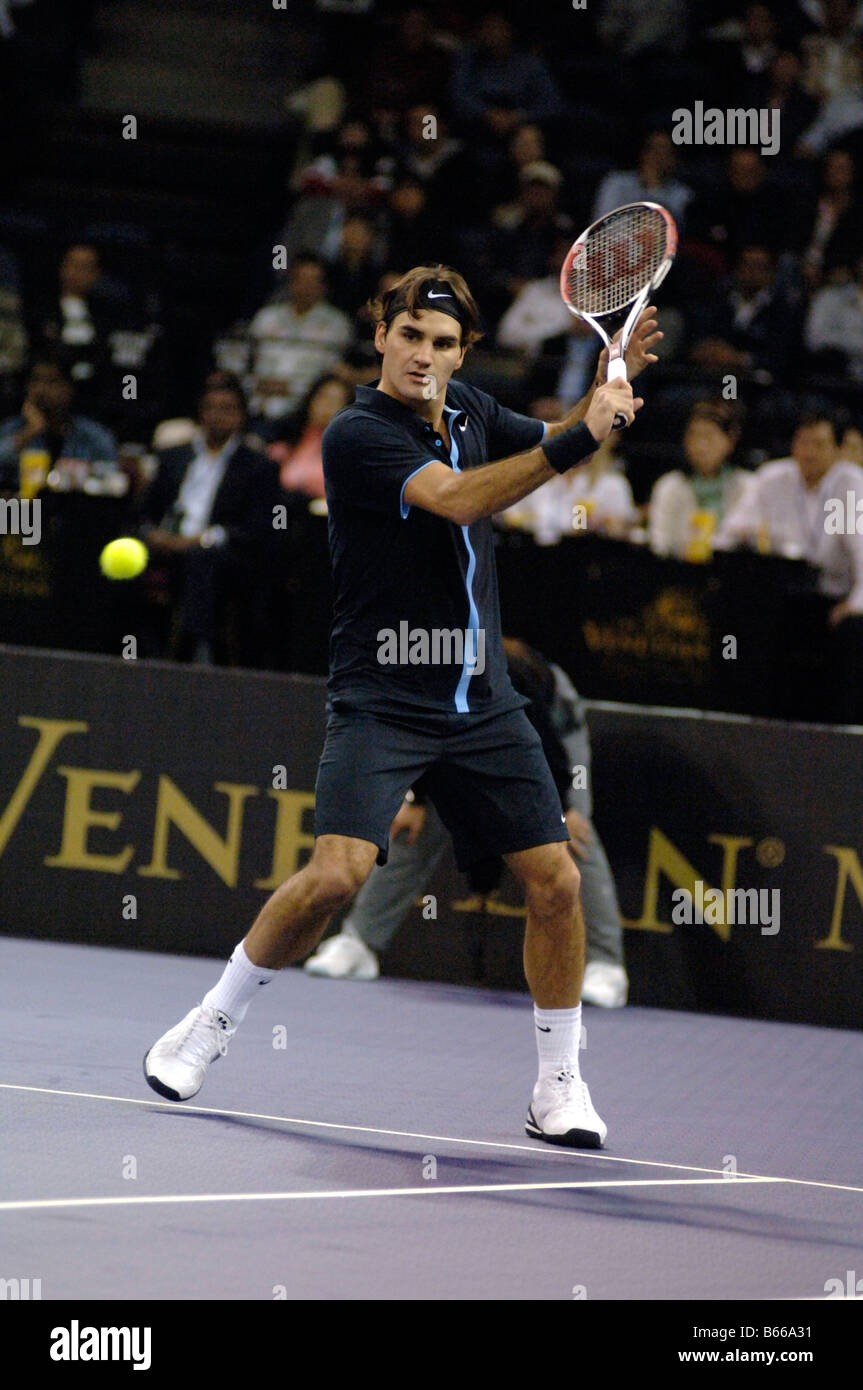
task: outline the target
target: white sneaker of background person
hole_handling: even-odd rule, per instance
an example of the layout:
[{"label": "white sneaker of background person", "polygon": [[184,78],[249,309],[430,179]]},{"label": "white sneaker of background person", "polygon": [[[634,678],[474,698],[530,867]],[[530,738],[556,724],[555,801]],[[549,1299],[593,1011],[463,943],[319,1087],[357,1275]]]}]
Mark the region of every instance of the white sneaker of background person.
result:
[{"label": "white sneaker of background person", "polygon": [[314,954],[305,962],[304,968],[309,974],[331,978],[371,981],[377,979],[380,973],[378,957],[365,943],[351,923],[345,923],[340,933],[325,939]]},{"label": "white sneaker of background person", "polygon": [[597,960],[586,964],[581,996],[583,1002],[597,1006],[608,1008],[617,1008],[625,1006],[628,996],[628,978],[626,970],[621,964]]}]

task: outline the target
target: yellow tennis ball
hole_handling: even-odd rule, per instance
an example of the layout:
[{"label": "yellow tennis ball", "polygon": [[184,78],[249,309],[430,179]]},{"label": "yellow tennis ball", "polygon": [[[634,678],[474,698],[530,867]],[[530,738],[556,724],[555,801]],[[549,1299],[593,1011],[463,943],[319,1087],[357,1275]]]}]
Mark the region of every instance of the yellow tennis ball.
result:
[{"label": "yellow tennis ball", "polygon": [[105,546],[101,553],[99,563],[103,574],[109,579],[130,579],[139,575],[148,563],[148,552],[146,546],[135,537],[123,537],[112,541]]}]

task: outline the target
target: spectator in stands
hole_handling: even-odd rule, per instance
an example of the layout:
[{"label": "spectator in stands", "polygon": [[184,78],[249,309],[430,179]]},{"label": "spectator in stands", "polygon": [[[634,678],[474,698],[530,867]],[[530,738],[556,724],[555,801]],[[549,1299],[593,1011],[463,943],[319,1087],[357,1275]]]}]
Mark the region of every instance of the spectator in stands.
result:
[{"label": "spectator in stands", "polygon": [[812,296],[806,321],[804,336],[805,346],[814,356],[813,367],[825,372],[847,374],[853,382],[863,383],[863,256],[855,262],[855,278],[846,284],[827,284]]},{"label": "spectator in stands", "polygon": [[144,500],[142,534],[157,561],[168,566],[173,624],[165,653],[175,659],[224,662],[236,661],[240,651],[259,656],[264,615],[265,577],[274,534],[274,509],[281,501],[276,464],[242,443],[248,415],[242,390],[225,383],[207,388],[199,403],[199,432],[192,442],[160,453],[156,473]]},{"label": "spectator in stands", "polygon": [[0,416],[13,409],[13,404],[19,397],[20,379],[26,364],[28,344],[26,328],[23,320],[18,267],[15,258],[0,244]]},{"label": "spectator in stands", "polygon": [[546,272],[542,277],[525,281],[499,322],[496,337],[497,344],[501,347],[520,350],[533,357],[542,351],[547,340],[569,334],[574,319],[561,298],[560,289],[560,271],[572,238],[557,236],[548,258]]},{"label": "spectator in stands", "polygon": [[850,426],[844,430],[840,448],[840,455],[842,459],[863,466],[863,433],[857,428]]},{"label": "spectator in stands", "polygon": [[526,123],[518,127],[509,140],[506,161],[500,168],[493,167],[487,188],[482,184],[485,194],[482,207],[483,218],[487,220],[489,204],[494,207],[493,220],[502,225],[516,208],[522,185],[521,175],[527,165],[547,161],[546,141],[540,125]]},{"label": "spectator in stands", "polygon": [[740,438],[739,414],[733,402],[698,402],[690,413],[683,439],[686,470],[674,469],[662,475],[654,485],[648,507],[648,528],[651,547],[657,555],[696,560],[707,559],[707,543],[716,528],[740,499],[751,477],[748,472],[732,465],[731,460]]},{"label": "spectator in stands", "polygon": [[819,21],[820,31],[804,36],[800,45],[804,63],[804,84],[807,90],[821,102],[857,85],[860,76],[858,63],[857,36],[859,25],[859,6],[851,0],[826,0],[819,6],[809,5],[807,12],[809,18]]},{"label": "spectator in stands", "polygon": [[[150,323],[124,283],[105,273],[98,249],[92,244],[80,243],[69,246],[60,261],[57,290],[36,306],[30,321],[30,336],[37,350],[46,349],[59,355],[66,363],[75,382],[81,407],[116,427],[131,415],[137,422],[141,411],[124,403],[121,378],[128,372],[136,374],[142,394],[141,374],[150,369],[150,355],[159,334],[158,325]],[[154,401],[154,390],[150,388],[151,410],[157,414],[162,401]]]},{"label": "spectator in stands", "polygon": [[669,210],[680,228],[683,224],[687,206],[693,196],[693,190],[674,176],[677,165],[677,151],[667,130],[654,130],[647,136],[642,145],[636,170],[612,171],[601,182],[597,192],[592,214],[593,221],[617,207],[636,201],[657,201]]},{"label": "spectator in stands", "polygon": [[472,171],[465,159],[463,143],[449,133],[447,121],[437,104],[427,98],[407,110],[404,118],[403,131],[395,146],[396,167],[399,174],[412,176],[424,185],[431,206],[437,208],[447,203],[451,206],[457,203],[460,208],[473,197]]},{"label": "spectator in stands", "polygon": [[318,253],[326,259],[334,259],[338,254],[341,235],[346,218],[356,211],[372,215],[383,205],[392,182],[393,160],[376,143],[366,121],[353,118],[344,121],[326,148],[300,170],[291,181],[298,196],[280,238],[290,264],[300,252]]},{"label": "spectator in stands", "polygon": [[703,306],[700,314],[702,331],[692,350],[691,361],[706,371],[750,375],[763,384],[782,381],[800,334],[800,310],[791,291],[781,287],[777,279],[775,258],[770,249],[762,244],[743,247],[731,279],[720,286],[712,303]]},{"label": "spectator in stands", "polygon": [[[554,545],[567,535],[583,534],[586,530],[622,539],[638,524],[639,516],[623,466],[617,457],[618,437],[612,435],[583,463],[543,485],[500,515],[497,519],[530,530],[540,545]],[[562,417],[563,409],[559,401],[553,401],[558,412],[537,417],[549,420]],[[541,406],[547,411],[551,403],[545,400]],[[530,413],[537,414],[535,402]]]},{"label": "spectator in stands", "polygon": [[442,256],[449,260],[450,235],[453,229],[445,222],[445,206],[437,210],[431,206],[425,185],[413,175],[406,174],[397,178],[387,200],[386,237],[388,264],[401,268],[426,261],[434,262]]},{"label": "spectator in stands", "polygon": [[339,255],[327,266],[328,296],[329,302],[348,316],[353,317],[372,292],[381,270],[381,259],[374,221],[366,214],[354,211],[345,219],[340,240]]},{"label": "spectator in stands", "polygon": [[21,413],[0,424],[0,477],[4,486],[18,488],[18,456],[23,449],[47,451],[53,465],[60,457],[91,461],[112,461],[116,459],[116,443],[111,433],[91,418],[73,413],[75,386],[67,367],[59,356],[43,354],[34,359],[28,376]]},{"label": "spectator in stands", "polygon": [[268,456],[280,466],[280,486],[286,492],[307,498],[324,498],[325,492],[321,450],[321,443],[324,431],[336,413],[354,399],[353,387],[336,375],[328,374],[316,382],[303,406],[290,421],[285,422],[280,431],[281,438],[271,444],[267,450]]},{"label": "spectator in stands", "polygon": [[526,166],[521,170],[519,202],[504,216],[502,210],[493,241],[493,255],[498,267],[498,280],[511,298],[529,281],[546,276],[550,256],[562,237],[571,243],[575,234],[575,227],[568,215],[559,210],[559,196],[563,176],[556,167],[542,160]]},{"label": "spectator in stands", "polygon": [[848,151],[834,148],[825,155],[822,166],[822,184],[806,230],[802,263],[804,274],[809,285],[817,285],[823,279],[829,279],[838,268],[847,268],[853,264],[863,239],[863,211],[855,189],[856,173],[854,160]]},{"label": "spectator in stands", "polygon": [[765,78],[759,81],[760,92],[753,88],[752,97],[744,101],[736,94],[734,99],[747,107],[751,106],[777,112],[780,132],[780,146],[776,157],[782,161],[792,158],[804,132],[816,118],[818,105],[814,97],[806,92],[802,83],[802,64],[796,52],[785,49],[776,55]]},{"label": "spectator in stands", "polygon": [[554,78],[543,60],[535,54],[516,47],[512,23],[501,13],[493,10],[486,13],[478,25],[474,38],[455,56],[451,88],[451,101],[454,115],[466,133],[479,138],[482,144],[497,147],[525,122],[543,125],[560,118],[564,108]]},{"label": "spectator in stands", "polygon": [[679,53],[685,48],[688,26],[688,7],[684,0],[650,0],[649,5],[642,0],[604,0],[596,22],[596,31],[602,46],[614,55],[630,59],[642,59],[654,51]]},{"label": "spectator in stands", "polygon": [[823,5],[810,7],[809,15],[819,23],[820,31],[805,36],[801,41],[804,69],[803,83],[806,89],[819,103],[818,113],[813,123],[804,131],[797,149],[798,156],[808,157],[819,156],[833,143],[863,126],[863,47],[860,40],[860,8],[849,0],[824,0]]},{"label": "spectator in stands", "polygon": [[425,101],[430,93],[447,93],[450,84],[451,54],[435,33],[433,20],[427,8],[412,6],[397,15],[392,33],[383,37],[375,46],[375,58],[369,69],[364,106],[376,113],[378,120],[382,112],[395,117]]},{"label": "spectator in stands", "polygon": [[[863,468],[840,457],[834,422],[827,411],[804,414],[794,432],[790,456],[765,463],[757,469],[743,495],[721,524],[714,541],[715,549],[730,549],[742,544],[756,545],[760,550],[804,558],[818,570],[818,587],[823,599],[824,633],[832,638],[828,644],[834,680],[827,692],[831,699],[830,716],[840,722],[863,722],[863,528],[860,524],[859,502],[863,497]],[[857,512],[848,521],[848,498]]]},{"label": "spectator in stands", "polygon": [[707,30],[707,38],[717,42],[707,53],[712,75],[715,71],[723,82],[721,105],[737,106],[763,106],[768,75],[778,53],[777,37],[778,27],[776,18],[767,4],[750,3],[741,18],[731,18]]},{"label": "spectator in stands", "polygon": [[765,158],[755,148],[739,147],[729,155],[724,184],[715,195],[693,201],[690,209],[689,234],[694,238],[704,240],[720,251],[729,267],[735,262],[744,246],[759,245],[775,250],[787,247],[789,228],[794,226],[794,219],[790,217],[786,198],[781,189],[770,185]]},{"label": "spectator in stands", "polygon": [[325,266],[321,258],[313,253],[300,253],[291,264],[285,295],[260,309],[251,322],[248,332],[253,346],[252,372],[249,385],[252,392],[251,409],[259,429],[272,438],[272,425],[296,408],[316,377],[335,366],[350,340],[351,326],[346,315],[327,302],[327,283]]}]

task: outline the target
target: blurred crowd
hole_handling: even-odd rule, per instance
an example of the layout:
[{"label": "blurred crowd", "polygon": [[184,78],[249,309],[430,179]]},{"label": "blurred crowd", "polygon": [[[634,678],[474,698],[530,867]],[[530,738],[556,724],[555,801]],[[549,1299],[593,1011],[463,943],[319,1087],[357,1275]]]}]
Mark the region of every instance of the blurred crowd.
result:
[{"label": "blurred crowd", "polygon": [[[629,433],[498,520],[531,530],[544,545],[587,528],[697,564],[737,544],[810,561],[819,571],[828,629],[855,633],[863,623],[863,534],[830,534],[820,522],[826,500],[863,490],[863,8],[856,0],[806,0],[745,4],[727,0],[605,0],[602,5],[529,13],[523,3],[464,14],[443,3],[412,8],[318,4],[306,79],[285,96],[297,137],[281,225],[273,228],[269,291],[213,340],[209,377],[181,416],[173,408],[169,316],[159,294],[93,241],[70,241],[40,286],[24,285],[15,256],[0,246],[0,487],[19,488],[23,454],[42,458],[46,486],[74,486],[74,461],[124,470],[152,548],[188,567],[192,549],[223,556],[253,546],[280,501],[293,516],[324,498],[319,441],[328,421],[377,370],[368,300],[416,263],[450,263],[465,275],[484,312],[485,337],[467,358],[462,375],[508,404],[547,420],[560,418],[593,380],[599,341],[564,309],[557,289],[560,264],[577,231],[611,207],[641,198],[661,202],[677,220],[681,252],[661,292],[661,360],[641,381],[646,407]],[[761,112],[760,137],[751,144],[676,143],[677,113],[698,107]],[[230,659],[209,617],[187,631],[175,613],[164,634],[163,651],[203,659]],[[19,8],[10,0],[0,7],[0,46]],[[185,581],[202,613],[212,601]]]}]

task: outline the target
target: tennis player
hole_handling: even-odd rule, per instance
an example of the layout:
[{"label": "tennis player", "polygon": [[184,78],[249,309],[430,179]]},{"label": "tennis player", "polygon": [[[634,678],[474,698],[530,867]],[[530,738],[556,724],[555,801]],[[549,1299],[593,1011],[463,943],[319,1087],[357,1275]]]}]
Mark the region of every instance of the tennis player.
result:
[{"label": "tennis player", "polygon": [[[251,1001],[278,970],[313,951],[334,911],[352,898],[376,864],[386,862],[389,828],[407,790],[421,777],[453,840],[460,869],[492,856],[503,856],[524,886],[527,911],[523,965],[533,1001],[539,1068],[525,1126],[530,1137],[573,1147],[601,1148],[607,1133],[578,1070],[585,929],[579,901],[579,873],[571,853],[557,789],[536,734],[508,677],[499,616],[491,517],[591,454],[610,431],[617,411],[630,423],[641,404],[626,381],[605,382],[605,352],[591,391],[560,423],[548,424],[514,413],[477,388],[451,380],[479,333],[479,310],[462,276],[444,266],[417,266],[376,302],[376,346],[382,358],[380,382],[357,388],[356,401],[337,415],[324,433],[323,452],[335,597],[331,635],[327,733],[316,782],[316,841],[310,861],[273,893],[213,988],[144,1058],[145,1079],[160,1095],[179,1102],[198,1093],[211,1062],[224,1054]],[[630,377],[657,358],[650,350],[660,338],[652,307],[643,312],[626,357]]]}]

